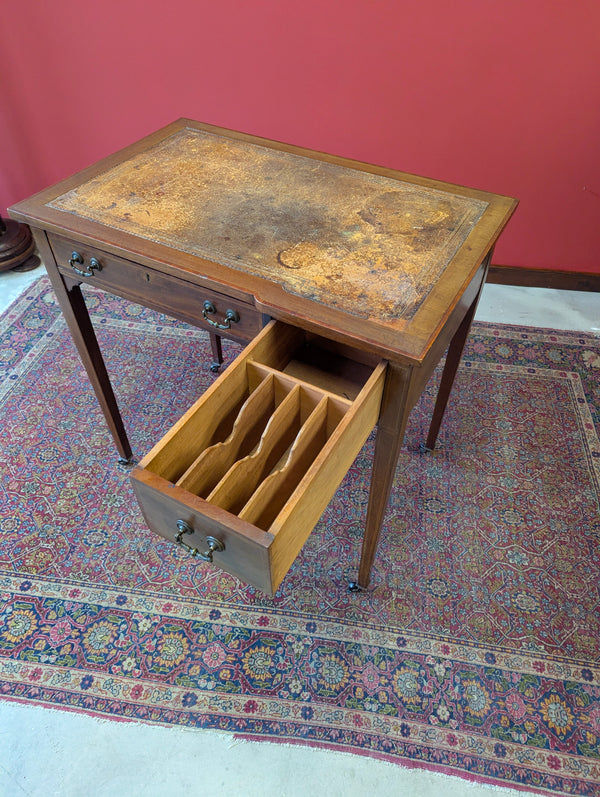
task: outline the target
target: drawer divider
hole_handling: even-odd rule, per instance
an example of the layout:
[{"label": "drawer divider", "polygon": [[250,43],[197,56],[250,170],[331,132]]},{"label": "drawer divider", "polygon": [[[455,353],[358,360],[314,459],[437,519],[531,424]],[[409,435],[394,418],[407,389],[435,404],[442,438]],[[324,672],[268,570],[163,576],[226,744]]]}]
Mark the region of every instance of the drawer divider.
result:
[{"label": "drawer divider", "polygon": [[321,396],[327,395],[335,399],[339,405],[343,405],[347,408],[352,406],[353,400],[327,389],[321,385],[316,386],[305,380],[281,370],[269,366],[262,363],[253,362],[249,364],[255,373],[263,378],[270,374],[276,375],[279,381],[291,386],[298,384],[302,386],[307,393],[319,400]]},{"label": "drawer divider", "polygon": [[327,417],[330,402],[328,396],[323,396],[300,430],[289,451],[282,466],[271,472],[257,488],[239,514],[240,518],[266,531],[283,507],[327,440]]},{"label": "drawer divider", "polygon": [[295,438],[300,428],[301,388],[297,384],[276,409],[269,420],[258,445],[251,454],[235,463],[227,472],[208,496],[206,500],[236,514],[245,504],[264,476],[268,474],[282,457]]},{"label": "drawer divider", "polygon": [[203,498],[211,491],[236,460],[246,457],[255,447],[275,407],[274,378],[271,373],[258,386],[244,402],[235,421],[231,432],[226,439],[207,448],[202,452],[178,481],[177,485]]},{"label": "drawer divider", "polygon": [[[226,372],[228,376],[226,386],[221,378],[213,383],[202,396],[167,433],[159,443],[143,458],[140,465],[174,483],[185,473],[201,452],[217,438],[219,428],[247,397],[246,363],[234,361]],[[204,413],[198,413],[198,406],[203,406]]]}]

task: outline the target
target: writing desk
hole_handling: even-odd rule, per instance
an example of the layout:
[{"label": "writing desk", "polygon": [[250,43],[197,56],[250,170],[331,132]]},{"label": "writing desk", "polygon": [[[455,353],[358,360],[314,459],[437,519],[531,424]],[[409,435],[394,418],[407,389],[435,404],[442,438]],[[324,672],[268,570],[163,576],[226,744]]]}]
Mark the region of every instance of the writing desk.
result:
[{"label": "writing desk", "polygon": [[[30,225],[66,320],[120,454],[127,461],[132,452],[80,288],[85,282],[209,330],[216,364],[221,361],[220,336],[248,343],[240,366],[231,365],[216,386],[134,473],[134,486],[149,525],[190,552],[273,592],[320,514],[373,425],[377,427],[370,493],[357,585],[367,586],[408,416],[444,352],[448,352],[426,446],[432,450],[496,241],[518,203],[513,199],[340,158],[182,119],[74,176],[10,208],[11,217]],[[231,410],[246,436],[233,460],[241,473],[258,446],[267,447],[265,424],[284,417],[279,455],[266,464],[265,475],[298,457],[307,460],[282,499],[277,498],[283,487],[261,486],[260,509],[237,511],[239,484],[205,487],[210,495],[228,494],[221,504],[189,486],[208,478],[197,462],[208,457],[203,451],[183,451],[217,415],[224,398],[241,371],[239,396]],[[319,350],[318,386],[297,364],[306,356],[282,357],[284,343],[296,351]],[[213,463],[233,433],[224,414],[206,442]],[[261,401],[272,403],[252,448],[250,430]],[[277,521],[268,512],[272,500],[279,504]]]}]

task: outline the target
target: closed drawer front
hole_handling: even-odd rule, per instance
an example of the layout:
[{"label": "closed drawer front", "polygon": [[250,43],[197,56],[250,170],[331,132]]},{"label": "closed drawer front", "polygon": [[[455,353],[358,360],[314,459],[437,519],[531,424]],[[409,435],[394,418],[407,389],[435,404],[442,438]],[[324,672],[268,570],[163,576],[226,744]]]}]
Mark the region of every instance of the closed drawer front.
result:
[{"label": "closed drawer front", "polygon": [[244,340],[251,340],[262,327],[262,317],[252,304],[231,298],[227,295],[190,282],[167,275],[128,260],[56,235],[50,235],[49,238],[60,272],[158,310],[166,314],[224,336]]},{"label": "closed drawer front", "polygon": [[386,366],[384,362],[364,364],[331,349],[331,344],[280,322],[271,322],[154,448],[132,473],[132,482],[142,510],[150,528],[191,554],[235,575],[269,594],[274,593],[378,420]]}]

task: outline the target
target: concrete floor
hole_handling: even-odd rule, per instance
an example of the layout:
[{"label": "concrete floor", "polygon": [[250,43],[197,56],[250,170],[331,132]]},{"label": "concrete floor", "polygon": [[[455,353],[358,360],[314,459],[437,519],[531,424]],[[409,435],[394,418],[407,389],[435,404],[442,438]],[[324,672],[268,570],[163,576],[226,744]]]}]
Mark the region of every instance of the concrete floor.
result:
[{"label": "concrete floor", "polygon": [[[426,797],[443,793],[444,797],[515,797],[525,792],[473,784],[459,778],[399,766],[361,756],[301,747],[236,741],[233,736],[209,731],[168,728],[99,720],[86,716],[3,701],[0,705],[0,797],[138,797],[160,797],[183,793],[213,797],[303,797],[312,793],[330,797],[358,797],[372,792],[380,797]],[[597,294],[489,285],[485,286],[477,316],[477,320],[600,332],[600,299]],[[41,267],[30,273],[5,272],[0,275],[0,313],[43,271]]]}]

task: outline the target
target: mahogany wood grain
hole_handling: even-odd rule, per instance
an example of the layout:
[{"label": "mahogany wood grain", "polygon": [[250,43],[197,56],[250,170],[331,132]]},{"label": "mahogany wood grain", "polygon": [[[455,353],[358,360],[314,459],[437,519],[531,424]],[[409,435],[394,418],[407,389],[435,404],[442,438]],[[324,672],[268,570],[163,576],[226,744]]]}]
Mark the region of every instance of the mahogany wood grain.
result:
[{"label": "mahogany wood grain", "polygon": [[412,385],[418,375],[417,368],[388,363],[388,365],[379,416],[369,494],[369,500],[358,575],[358,585],[363,588],[368,587],[384,515],[388,504],[390,493],[409,415],[412,408],[408,401]]},{"label": "mahogany wood grain", "polygon": [[[145,469],[137,467],[132,473],[132,485],[148,527],[174,544],[178,529],[176,520],[183,520],[195,530],[192,535],[186,535],[184,543],[201,551],[207,550],[206,536],[212,536],[220,540],[225,546],[225,551],[214,555],[214,565],[240,578],[268,594],[273,594],[274,590],[269,559],[269,550],[273,543],[273,535],[263,531],[221,508],[176,486],[159,476]],[[183,549],[181,556],[190,556]]]},{"label": "mahogany wood grain", "polygon": [[198,325],[207,330],[213,342],[213,358],[218,359],[218,343],[214,328],[202,314],[205,300],[211,301],[216,307],[215,322],[223,323],[228,309],[236,310],[239,318],[228,330],[220,331],[229,338],[242,342],[250,340],[258,333],[263,325],[261,314],[257,312],[253,304],[235,299],[206,285],[200,285],[169,276],[150,268],[140,269],[139,265],[125,258],[116,257],[90,245],[77,245],[61,236],[52,235],[48,238],[59,270],[67,279],[81,281],[68,262],[75,248],[84,261],[83,269],[89,264],[92,257],[96,258],[101,266],[101,270],[94,270],[91,276],[84,278],[86,283],[105,290],[134,302],[139,302],[179,320]]},{"label": "mahogany wood grain", "polygon": [[132,452],[110,380],[79,284],[75,284],[62,276],[56,268],[52,268],[53,260],[52,251],[44,231],[33,228],[32,233],[38,250],[47,268],[48,274],[64,317],[108,426],[122,461],[131,461]]},{"label": "mahogany wood grain", "polygon": [[492,253],[490,251],[482,267],[482,279],[476,297],[463,317],[458,328],[450,340],[438,393],[425,446],[430,450],[434,449],[441,424],[463,351],[472,322],[474,318],[485,280],[488,264],[491,260]]}]

